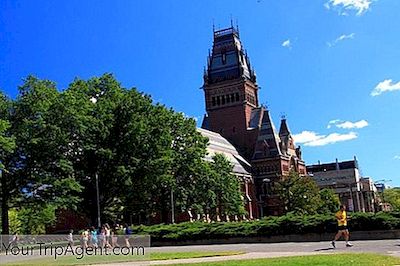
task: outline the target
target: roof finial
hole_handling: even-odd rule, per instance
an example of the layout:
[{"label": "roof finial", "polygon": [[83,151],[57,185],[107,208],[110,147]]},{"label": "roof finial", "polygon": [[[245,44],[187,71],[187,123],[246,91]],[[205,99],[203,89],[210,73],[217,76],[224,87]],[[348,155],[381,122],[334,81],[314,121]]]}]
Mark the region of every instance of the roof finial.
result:
[{"label": "roof finial", "polygon": [[240,35],[239,32],[239,27],[238,18],[236,18],[236,30],[238,35]]},{"label": "roof finial", "polygon": [[215,21],[213,17],[212,21],[213,35],[215,32]]},{"label": "roof finial", "polygon": [[282,112],[281,115],[281,120],[286,120],[286,113]]},{"label": "roof finial", "polygon": [[262,103],[261,106],[262,107],[263,107],[267,110],[269,110],[269,106],[268,101],[266,101]]},{"label": "roof finial", "polygon": [[233,23],[232,13],[231,15],[230,13],[230,20],[231,28],[234,28]]}]

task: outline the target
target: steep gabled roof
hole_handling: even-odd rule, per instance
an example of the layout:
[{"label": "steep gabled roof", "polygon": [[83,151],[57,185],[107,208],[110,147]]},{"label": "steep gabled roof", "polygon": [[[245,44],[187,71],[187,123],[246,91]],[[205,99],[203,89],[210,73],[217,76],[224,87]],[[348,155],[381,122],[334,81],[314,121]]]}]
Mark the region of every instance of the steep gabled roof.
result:
[{"label": "steep gabled roof", "polygon": [[263,107],[261,124],[258,137],[256,142],[254,156],[253,154],[253,159],[257,159],[272,158],[282,154],[279,146],[280,140],[279,136],[276,130],[271,118],[268,110]]},{"label": "steep gabled roof", "polygon": [[286,121],[286,118],[282,118],[281,121],[279,133],[279,136],[287,136],[291,134]]},{"label": "steep gabled roof", "polygon": [[259,128],[261,124],[262,117],[264,109],[263,107],[256,107],[258,108],[253,108],[251,112],[249,125],[248,130],[255,129],[255,128]]}]

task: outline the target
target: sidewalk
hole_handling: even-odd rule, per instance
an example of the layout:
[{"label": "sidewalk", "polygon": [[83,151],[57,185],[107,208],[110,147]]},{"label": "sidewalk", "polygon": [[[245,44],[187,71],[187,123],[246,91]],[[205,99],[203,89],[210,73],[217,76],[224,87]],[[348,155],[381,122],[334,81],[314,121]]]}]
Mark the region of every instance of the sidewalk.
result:
[{"label": "sidewalk", "polygon": [[151,248],[151,252],[179,252],[202,251],[240,251],[245,252],[244,254],[228,256],[222,256],[184,259],[164,260],[141,262],[129,262],[105,264],[98,264],[95,266],[113,266],[148,265],[168,265],[194,263],[211,262],[234,260],[243,260],[281,257],[313,255],[347,253],[374,253],[400,257],[400,242],[397,240],[375,240],[371,241],[353,241],[354,247],[350,248],[346,248],[343,241],[337,244],[337,249],[333,249],[329,242],[310,242],[298,243],[250,244],[210,245],[196,246],[178,246]]}]

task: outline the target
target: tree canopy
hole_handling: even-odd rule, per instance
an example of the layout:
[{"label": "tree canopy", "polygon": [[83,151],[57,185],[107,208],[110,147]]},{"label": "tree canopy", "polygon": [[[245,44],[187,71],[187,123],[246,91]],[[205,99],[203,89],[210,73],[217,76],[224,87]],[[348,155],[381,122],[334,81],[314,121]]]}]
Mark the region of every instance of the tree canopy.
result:
[{"label": "tree canopy", "polygon": [[400,211],[400,188],[389,188],[384,190],[382,200],[385,202],[390,203],[390,204],[395,211]]},{"label": "tree canopy", "polygon": [[[0,154],[3,233],[8,233],[8,209],[12,210],[13,220],[25,215],[51,217],[50,213],[62,208],[77,209],[95,222],[97,214],[95,177],[98,176],[102,222],[122,221],[144,223],[158,212],[164,222],[169,222],[172,208],[184,212],[193,211],[199,214],[239,215],[244,213],[239,180],[232,173],[232,165],[221,155],[216,155],[213,162],[204,162],[208,140],[197,131],[194,119],[152,101],[151,97],[133,88],[124,88],[110,73],[87,80],[76,79],[63,91],[58,91],[54,82],[29,76],[24,81],[15,100],[10,100],[0,93]],[[35,223],[16,226],[25,232],[40,231],[44,228],[34,229]],[[171,203],[171,193],[175,196],[173,207]]]},{"label": "tree canopy", "polygon": [[301,177],[298,173],[291,171],[288,177],[277,183],[276,190],[284,205],[286,212],[292,212],[305,214],[328,213],[334,212],[339,207],[339,200],[332,190],[326,189],[319,190],[318,186],[312,178],[307,176]]}]

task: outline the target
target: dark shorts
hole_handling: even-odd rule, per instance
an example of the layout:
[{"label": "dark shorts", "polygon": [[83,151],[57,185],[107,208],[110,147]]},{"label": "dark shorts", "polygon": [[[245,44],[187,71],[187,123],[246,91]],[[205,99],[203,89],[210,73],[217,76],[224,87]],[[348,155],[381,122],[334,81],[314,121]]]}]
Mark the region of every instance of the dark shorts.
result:
[{"label": "dark shorts", "polygon": [[338,231],[347,230],[348,229],[346,225],[344,225],[336,227],[338,228]]}]

